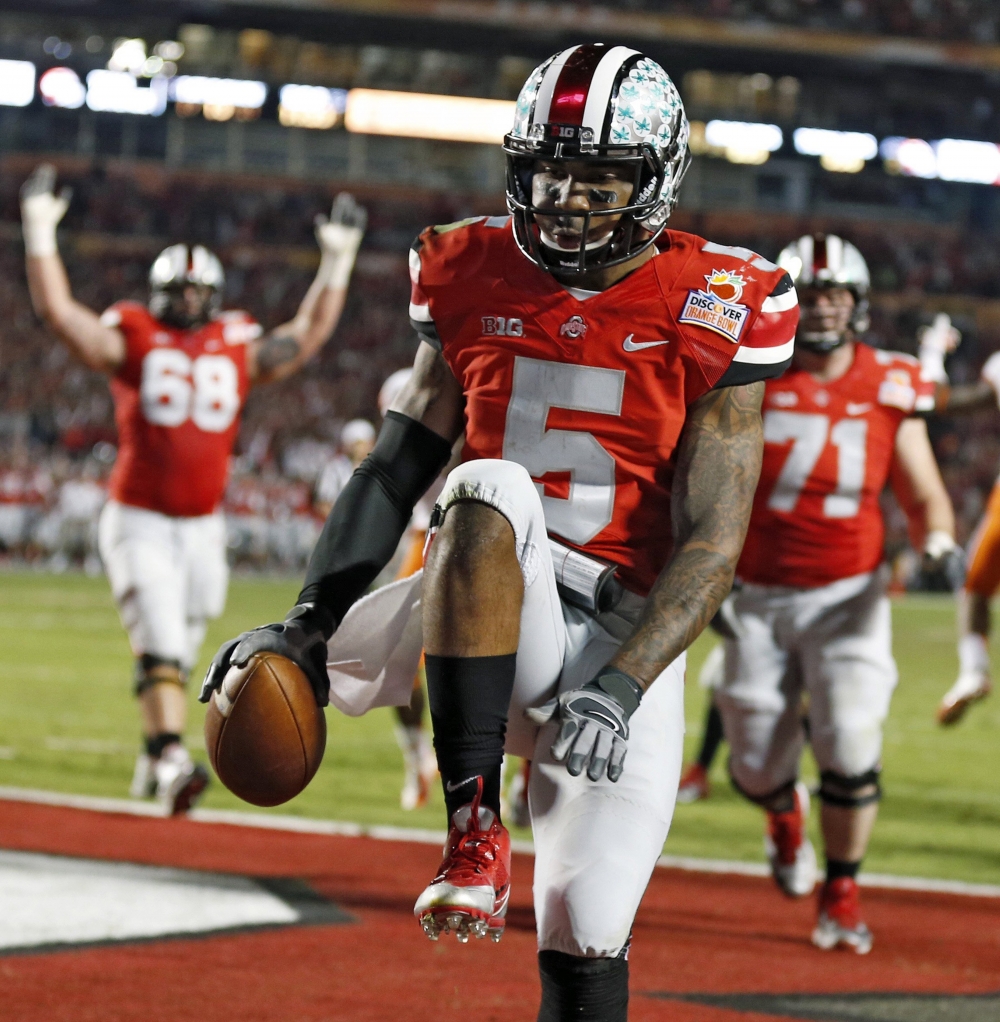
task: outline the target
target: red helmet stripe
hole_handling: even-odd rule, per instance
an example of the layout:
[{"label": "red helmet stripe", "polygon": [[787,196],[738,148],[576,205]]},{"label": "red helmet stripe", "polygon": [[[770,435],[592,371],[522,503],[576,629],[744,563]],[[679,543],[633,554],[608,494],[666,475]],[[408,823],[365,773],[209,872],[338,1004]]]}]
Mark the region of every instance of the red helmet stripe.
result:
[{"label": "red helmet stripe", "polygon": [[818,271],[828,268],[827,244],[825,235],[820,235],[815,238],[813,252],[813,277],[815,278]]},{"label": "red helmet stripe", "polygon": [[565,63],[554,88],[548,119],[551,123],[582,125],[588,95],[597,66],[606,52],[605,48],[590,44],[578,47]]}]

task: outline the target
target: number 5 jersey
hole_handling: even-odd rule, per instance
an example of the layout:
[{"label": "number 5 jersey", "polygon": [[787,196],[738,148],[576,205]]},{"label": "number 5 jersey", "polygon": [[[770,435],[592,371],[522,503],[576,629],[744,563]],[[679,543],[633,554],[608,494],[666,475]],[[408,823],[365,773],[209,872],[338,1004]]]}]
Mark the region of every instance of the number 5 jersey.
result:
[{"label": "number 5 jersey", "polygon": [[241,311],[223,313],[201,328],[188,330],[175,329],[155,319],[145,307],[124,301],[107,309],[101,321],[120,330],[126,341],[126,359],[110,382],[119,437],[119,454],[109,483],[112,500],[177,517],[201,516],[213,513],[222,498],[228,478],[229,461],[239,426],[239,415],[249,388],[246,359],[247,343],[261,334],[261,327]]},{"label": "number 5 jersey", "polygon": [[506,458],[526,467],[540,491],[549,533],[587,554],[618,565],[622,584],[645,596],[672,552],[670,497],[676,450],[690,404],[714,388],[750,383],[779,375],[790,363],[798,314],[795,291],[786,272],[747,249],[719,246],[682,232],[665,231],[654,257],[603,293],[569,290],[525,258],[516,245],[508,217],[490,217],[425,230],[411,250],[411,320],[418,333],[440,351],[465,392],[466,441],[462,460]]},{"label": "number 5 jersey", "polygon": [[882,560],[884,529],[880,498],[890,474],[897,431],[906,416],[933,408],[934,383],[922,378],[918,361],[908,355],[876,350],[858,342],[849,372],[833,382],[823,383],[799,369],[767,384],[764,406],[764,460],[747,538],[737,572],[742,581],[765,585],[816,587],[874,570]]}]

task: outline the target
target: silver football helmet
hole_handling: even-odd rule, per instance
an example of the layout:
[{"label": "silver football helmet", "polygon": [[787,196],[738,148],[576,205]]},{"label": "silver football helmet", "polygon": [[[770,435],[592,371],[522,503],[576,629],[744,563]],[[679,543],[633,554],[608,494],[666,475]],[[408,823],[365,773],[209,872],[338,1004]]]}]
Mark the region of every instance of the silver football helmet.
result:
[{"label": "silver football helmet", "polygon": [[[149,272],[149,283],[151,291],[149,307],[154,316],[166,321],[177,320],[175,326],[190,327],[200,320],[206,322],[219,311],[225,280],[225,275],[221,262],[210,250],[198,244],[190,248],[184,244],[175,244],[165,249],[158,255]],[[211,294],[200,317],[177,312],[171,299],[171,292],[182,291],[187,284],[211,288]]]},{"label": "silver football helmet", "polygon": [[[827,287],[848,289],[854,296],[855,304],[849,326],[853,334],[860,334],[867,330],[869,323],[869,305],[870,275],[865,259],[854,245],[836,235],[818,233],[811,235],[804,235],[784,248],[778,256],[777,264],[789,273],[796,287]],[[847,335],[833,331],[817,332],[805,332],[800,328],[796,338],[798,343],[819,352],[830,351],[847,341]]]},{"label": "silver football helmet", "polygon": [[[691,159],[687,148],[689,127],[678,89],[660,65],[634,49],[597,43],[575,46],[552,56],[529,75],[517,100],[513,128],[504,138],[507,169],[506,194],[508,207],[513,217],[515,237],[523,253],[543,269],[563,273],[580,273],[625,262],[654,243],[676,203],[679,186]],[[538,207],[532,201],[532,180],[538,160],[625,164],[634,170],[634,183],[629,205],[586,213],[578,249],[562,250],[545,243],[535,216],[553,214]],[[586,244],[593,217],[620,216],[616,229],[596,246]]]}]

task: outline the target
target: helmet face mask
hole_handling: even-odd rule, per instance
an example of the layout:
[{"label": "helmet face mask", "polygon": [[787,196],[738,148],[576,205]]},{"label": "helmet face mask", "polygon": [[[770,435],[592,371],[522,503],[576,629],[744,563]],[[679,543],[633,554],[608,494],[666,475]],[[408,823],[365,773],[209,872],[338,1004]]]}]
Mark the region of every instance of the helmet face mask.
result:
[{"label": "helmet face mask", "polygon": [[[870,276],[866,262],[860,252],[854,245],[835,235],[804,235],[787,246],[778,256],[777,264],[788,272],[800,293],[801,317],[795,344],[805,349],[822,354],[832,351],[868,329]],[[811,312],[807,293],[829,291],[825,309]],[[849,311],[838,293],[850,296],[853,300]],[[814,323],[809,330],[810,320],[827,320],[826,325]]]},{"label": "helmet face mask", "polygon": [[151,267],[149,278],[151,291],[149,303],[150,312],[163,322],[180,329],[192,329],[206,324],[220,311],[225,277],[222,266],[217,257],[203,246],[195,246],[189,250],[187,245],[177,244],[162,251]]},{"label": "helmet face mask", "polygon": [[[688,125],[678,91],[660,66],[632,49],[594,44],[569,49],[547,60],[529,77],[519,96],[513,129],[504,139],[507,168],[507,205],[513,216],[515,238],[524,255],[543,269],[563,275],[577,275],[627,262],[655,242],[676,202],[679,185],[690,160],[687,148]],[[588,203],[597,208],[560,209],[563,241],[542,227],[553,223],[553,202],[539,195],[533,181],[540,168],[589,164],[606,170],[613,167],[619,180],[632,183],[626,204]],[[600,229],[599,222],[614,217],[611,230]],[[579,239],[574,246],[567,242],[572,234]]]}]

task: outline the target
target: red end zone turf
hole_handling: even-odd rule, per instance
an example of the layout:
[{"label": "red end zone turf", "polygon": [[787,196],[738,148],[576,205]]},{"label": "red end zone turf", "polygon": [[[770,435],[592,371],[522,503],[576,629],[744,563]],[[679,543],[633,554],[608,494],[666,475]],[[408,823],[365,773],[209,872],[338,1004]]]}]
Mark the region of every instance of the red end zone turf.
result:
[{"label": "red end zone turf", "polygon": [[[464,1016],[471,1008],[479,1022],[530,1022],[537,1012],[538,990],[530,893],[532,859],[514,855],[512,908],[502,944],[428,943],[412,918],[412,903],[437,866],[438,850],[431,846],[109,814],[13,802],[0,802],[0,848],[301,880],[351,913],[354,924],[291,927],[261,932],[0,957],[0,1016],[6,1022],[364,1022],[399,1018],[417,1022]],[[864,892],[868,920],[877,939],[869,957],[815,951],[807,941],[814,915],[812,902],[788,902],[761,879],[658,870],[654,876],[636,924],[632,956],[633,1022],[764,1022],[777,1016],[674,1000],[671,995],[870,991],[970,994],[1000,991],[1000,902],[994,899],[873,889]]]}]

